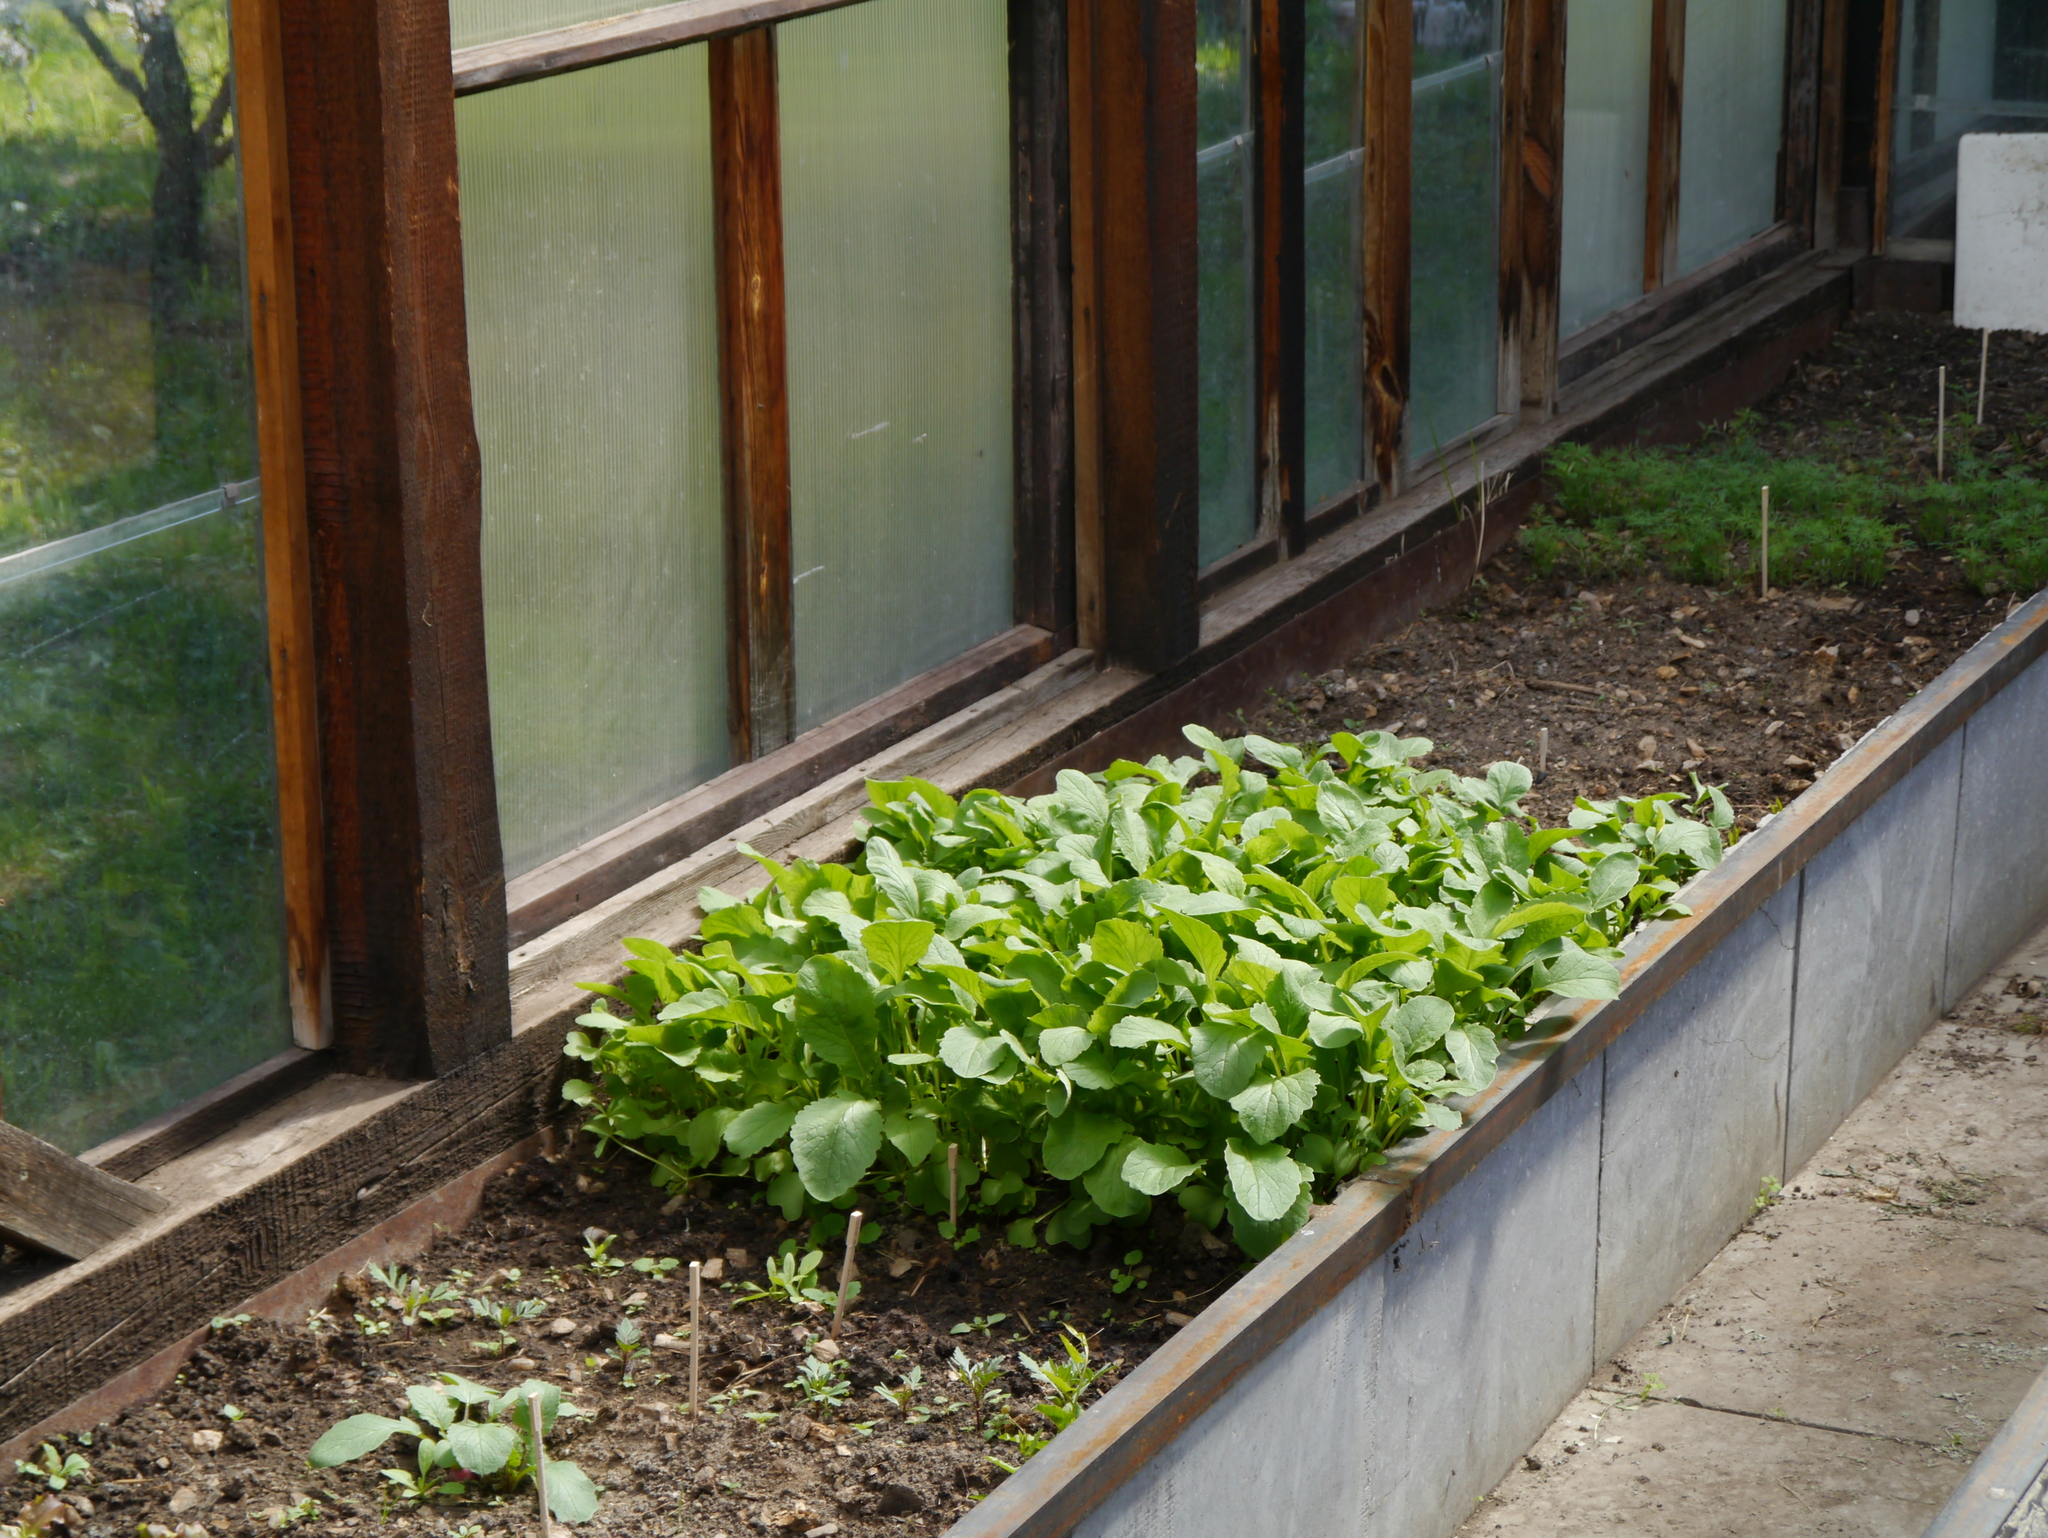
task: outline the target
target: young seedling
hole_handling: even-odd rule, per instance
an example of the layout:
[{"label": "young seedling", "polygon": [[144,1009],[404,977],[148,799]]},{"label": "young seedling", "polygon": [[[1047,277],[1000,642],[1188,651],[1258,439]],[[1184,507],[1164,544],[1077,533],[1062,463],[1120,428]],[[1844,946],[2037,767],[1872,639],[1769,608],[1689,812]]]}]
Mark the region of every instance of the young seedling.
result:
[{"label": "young seedling", "polygon": [[658,1280],[665,1279],[678,1268],[680,1263],[672,1257],[642,1257],[632,1262],[632,1269],[644,1275],[649,1275]]},{"label": "young seedling", "polygon": [[211,1320],[210,1328],[214,1334],[220,1334],[243,1327],[251,1322],[251,1316],[245,1312],[231,1316],[217,1316]]},{"label": "young seedling", "polygon": [[1006,1358],[998,1356],[975,1362],[968,1358],[962,1348],[956,1347],[951,1359],[953,1374],[965,1390],[976,1433],[983,1434],[989,1414],[1004,1398],[1000,1385]]},{"label": "young seedling", "polygon": [[615,1328],[615,1344],[607,1349],[607,1356],[620,1364],[622,1371],[622,1386],[630,1387],[634,1385],[635,1362],[648,1353],[640,1327],[632,1319],[624,1319]]},{"label": "young seedling", "polygon": [[1079,1413],[1086,1393],[1102,1377],[1120,1367],[1120,1360],[1094,1366],[1087,1336],[1068,1325],[1059,1336],[1066,1360],[1053,1359],[1042,1363],[1023,1353],[1018,1354],[1020,1363],[1052,1396],[1050,1402],[1038,1405],[1037,1411],[1054,1425],[1055,1431],[1064,1430]]},{"label": "young seedling", "polygon": [[1144,1259],[1143,1251],[1133,1249],[1124,1256],[1122,1268],[1111,1267],[1112,1293],[1120,1295],[1131,1289],[1134,1285],[1141,1289],[1148,1285],[1148,1280],[1138,1273]]},{"label": "young seedling", "polygon": [[950,1333],[954,1335],[977,1334],[986,1338],[995,1326],[1001,1323],[1009,1317],[1006,1313],[998,1312],[985,1316],[977,1316],[969,1321],[958,1323],[951,1328]]},{"label": "young seedling", "polygon": [[544,1300],[532,1299],[501,1302],[486,1295],[470,1298],[468,1302],[473,1316],[493,1324],[503,1331],[509,1332],[519,1325],[534,1320],[546,1311]]},{"label": "young seedling", "polygon": [[766,1284],[735,1299],[736,1306],[764,1299],[778,1299],[790,1305],[814,1304],[829,1307],[837,1302],[835,1293],[816,1285],[817,1270],[822,1257],[822,1251],[814,1249],[805,1253],[800,1261],[794,1254],[769,1258],[766,1265]]},{"label": "young seedling", "polygon": [[852,1391],[852,1386],[844,1377],[844,1362],[839,1359],[824,1361],[808,1356],[798,1369],[797,1377],[784,1386],[800,1393],[808,1404],[836,1409],[845,1403]]},{"label": "young seedling", "polygon": [[881,1385],[874,1390],[875,1394],[893,1405],[912,1423],[920,1423],[929,1418],[929,1412],[920,1410],[914,1403],[923,1387],[923,1375],[921,1367],[914,1365],[901,1374],[895,1386]]},{"label": "young seedling", "polygon": [[310,1335],[318,1336],[325,1331],[338,1329],[338,1323],[331,1312],[323,1307],[315,1307],[307,1311],[305,1327]]},{"label": "young seedling", "polygon": [[626,1262],[611,1256],[610,1251],[617,1238],[594,1227],[584,1231],[584,1246],[588,1267],[593,1273],[601,1277],[607,1277],[625,1268]]},{"label": "young seedling", "polygon": [[422,1324],[440,1324],[455,1316],[457,1311],[451,1304],[460,1297],[459,1290],[447,1283],[429,1284],[399,1267],[385,1268],[373,1262],[367,1269],[371,1277],[386,1290],[386,1296],[378,1300],[380,1306],[398,1314],[409,1331]]},{"label": "young seedling", "polygon": [[269,1508],[261,1513],[261,1520],[272,1530],[286,1530],[301,1522],[312,1521],[320,1516],[321,1502],[309,1495],[300,1495],[293,1505]]},{"label": "young seedling", "polygon": [[45,1442],[31,1460],[17,1460],[15,1467],[19,1477],[42,1485],[52,1492],[62,1491],[72,1485],[90,1485],[96,1481],[89,1459],[75,1452],[60,1453],[51,1443]]}]

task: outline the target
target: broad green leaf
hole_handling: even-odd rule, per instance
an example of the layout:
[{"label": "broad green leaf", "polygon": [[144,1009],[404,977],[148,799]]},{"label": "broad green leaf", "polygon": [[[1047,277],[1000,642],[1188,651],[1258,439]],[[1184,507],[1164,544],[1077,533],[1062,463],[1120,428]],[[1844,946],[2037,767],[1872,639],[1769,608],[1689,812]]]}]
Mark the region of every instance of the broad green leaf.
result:
[{"label": "broad green leaf", "polygon": [[1230,1100],[1244,1130],[1257,1144],[1271,1143],[1307,1113],[1321,1084],[1320,1075],[1310,1067],[1280,1078],[1267,1077],[1256,1080]]},{"label": "broad green leaf", "polygon": [[1441,1040],[1455,1021],[1455,1009],[1445,1000],[1427,994],[1409,999],[1387,1017],[1383,1027],[1396,1044],[1403,1059],[1412,1058],[1427,1050]]},{"label": "broad green leaf", "polygon": [[1125,1139],[1109,1150],[1083,1178],[1084,1187],[1095,1204],[1111,1218],[1129,1218],[1141,1216],[1150,1206],[1150,1196],[1128,1185],[1122,1176],[1122,1168],[1130,1149],[1136,1145],[1136,1139]]},{"label": "broad green leaf", "polygon": [[1108,1149],[1131,1130],[1126,1123],[1117,1118],[1070,1108],[1066,1113],[1049,1124],[1043,1142],[1042,1152],[1046,1171],[1056,1179],[1067,1180],[1080,1178],[1096,1165]]},{"label": "broad green leaf", "polygon": [[1492,938],[1499,938],[1518,933],[1518,939],[1525,945],[1537,944],[1570,932],[1585,921],[1585,913],[1574,904],[1558,901],[1545,901],[1518,907],[1501,918],[1492,931]]},{"label": "broad green leaf", "polygon": [[1238,740],[1237,751],[1233,752],[1231,746],[1208,729],[1191,723],[1182,729],[1183,736],[1193,745],[1213,755],[1218,764],[1241,762],[1243,754],[1242,739]]},{"label": "broad green leaf", "polygon": [[350,1416],[331,1428],[316,1441],[309,1453],[309,1463],[316,1468],[327,1468],[351,1461],[381,1447],[391,1436],[403,1432],[417,1434],[418,1428],[410,1421],[367,1413]]},{"label": "broad green leaf", "polygon": [[445,1433],[455,1420],[456,1407],[447,1394],[434,1386],[414,1385],[407,1388],[406,1397],[421,1422]]},{"label": "broad green leaf", "polygon": [[739,1113],[736,1107],[715,1107],[701,1113],[691,1121],[686,1142],[693,1164],[699,1166],[710,1163],[722,1145],[725,1131]]},{"label": "broad green leaf", "polygon": [[1358,1022],[1346,1016],[1323,1012],[1312,1012],[1308,1019],[1308,1035],[1319,1048],[1334,1049],[1361,1040],[1365,1031]]},{"label": "broad green leaf", "polygon": [[1156,1197],[1171,1191],[1199,1171],[1200,1165],[1189,1160],[1182,1151],[1169,1145],[1137,1141],[1129,1146],[1122,1165],[1122,1179],[1132,1188],[1146,1195]]},{"label": "broad green leaf", "polygon": [[853,1188],[872,1166],[882,1140],[883,1112],[876,1102],[844,1096],[834,1096],[812,1102],[797,1115],[791,1134],[791,1152],[806,1190],[818,1201],[831,1202]]},{"label": "broad green leaf", "polygon": [[1533,787],[1533,775],[1524,765],[1510,761],[1501,761],[1489,766],[1486,773],[1487,781],[1499,806],[1508,808]]},{"label": "broad green leaf", "polygon": [[777,1208],[786,1220],[794,1222],[801,1217],[805,1205],[806,1193],[800,1172],[790,1168],[769,1183],[766,1194],[769,1204]]},{"label": "broad green leaf", "polygon": [[733,1154],[750,1158],[778,1142],[788,1133],[797,1113],[795,1105],[786,1101],[762,1101],[741,1112],[726,1128],[723,1139]]},{"label": "broad green leaf", "polygon": [[857,969],[838,955],[815,955],[804,963],[798,975],[797,997],[799,1016],[812,1015],[851,1028],[864,1026],[874,1017],[877,1001],[874,985]]},{"label": "broad green leaf", "polygon": [[1266,1048],[1264,1035],[1240,1026],[1224,1024],[1195,1025],[1191,1033],[1194,1075],[1199,1086],[1216,1099],[1228,1100],[1250,1083],[1264,1057]]},{"label": "broad green leaf", "polygon": [[1460,1079],[1477,1090],[1489,1085],[1495,1074],[1499,1048],[1493,1033],[1484,1026],[1473,1025],[1450,1030],[1444,1037],[1444,1042]]},{"label": "broad green leaf", "polygon": [[1123,973],[1135,972],[1164,955],[1159,937],[1145,926],[1128,920],[1110,919],[1098,925],[1090,939],[1092,958]]},{"label": "broad green leaf", "polygon": [[1072,769],[1062,769],[1056,776],[1056,800],[1079,830],[1092,835],[1100,832],[1109,816],[1109,804],[1103,791],[1091,778]]},{"label": "broad green leaf", "polygon": [[1565,939],[1562,953],[1535,968],[1534,981],[1539,989],[1564,998],[1600,1000],[1616,998],[1620,983],[1619,972],[1612,962],[1589,954],[1570,939]]},{"label": "broad green leaf", "polygon": [[461,1421],[447,1427],[447,1441],[460,1467],[480,1475],[495,1474],[504,1467],[518,1443],[518,1432],[509,1425]]},{"label": "broad green leaf", "polygon": [[1271,1222],[1283,1217],[1292,1209],[1306,1182],[1307,1171],[1295,1163],[1284,1148],[1276,1144],[1248,1144],[1234,1138],[1226,1144],[1225,1159],[1231,1194],[1249,1216],[1258,1222]]},{"label": "broad green leaf", "polygon": [[865,861],[868,872],[874,879],[879,892],[901,917],[915,920],[920,914],[921,896],[917,882],[890,841],[878,835],[869,839],[865,847]]},{"label": "broad green leaf", "polygon": [[579,1524],[587,1521],[596,1514],[599,1503],[598,1492],[590,1479],[576,1463],[549,1458],[547,1468],[549,1505],[555,1518],[571,1524]]},{"label": "broad green leaf", "polygon": [[1587,875],[1587,893],[1594,911],[1602,910],[1626,898],[1636,885],[1639,877],[1640,866],[1634,857],[1626,854],[1609,854],[1593,866]]},{"label": "broad green leaf", "polygon": [[916,920],[871,923],[861,931],[860,944],[867,955],[892,983],[901,980],[911,968],[923,959],[936,932],[936,927],[927,921]]},{"label": "broad green leaf", "polygon": [[1209,982],[1213,983],[1226,964],[1228,958],[1221,940],[1213,928],[1199,919],[1166,908],[1163,915],[1170,929],[1186,948]]},{"label": "broad green leaf", "polygon": [[1102,1052],[1091,1050],[1063,1065],[1061,1071],[1078,1087],[1091,1090],[1112,1090],[1118,1088],[1121,1081]]},{"label": "broad green leaf", "polygon": [[461,1405],[493,1405],[500,1399],[500,1392],[452,1373],[443,1373],[438,1375],[449,1398]]},{"label": "broad green leaf", "polygon": [[560,1387],[534,1379],[527,1379],[498,1398],[491,1411],[494,1418],[511,1423],[524,1437],[532,1438],[528,1402],[537,1395],[541,1406],[543,1436],[554,1426],[562,1407]]},{"label": "broad green leaf", "polygon": [[987,1036],[969,1026],[953,1026],[941,1039],[940,1056],[945,1065],[965,1079],[987,1079],[1010,1063],[1010,1048],[1001,1036]]},{"label": "broad green leaf", "polygon": [[1117,1021],[1110,1031],[1110,1045],[1121,1048],[1138,1048],[1157,1041],[1183,1047],[1187,1045],[1186,1039],[1179,1028],[1166,1022],[1143,1015],[1132,1015]]},{"label": "broad green leaf", "polygon": [[920,1165],[938,1142],[937,1124],[928,1116],[893,1112],[885,1118],[884,1135],[912,1166]]},{"label": "broad green leaf", "polygon": [[1077,1058],[1094,1046],[1097,1038],[1083,1026],[1061,1026],[1042,1031],[1037,1042],[1039,1056],[1050,1067],[1060,1067]]},{"label": "broad green leaf", "polygon": [[1253,1259],[1263,1259],[1306,1223],[1312,1209],[1310,1186],[1305,1178],[1302,1187],[1293,1204],[1279,1218],[1269,1221],[1255,1220],[1238,1202],[1233,1191],[1226,1207],[1233,1237],[1240,1248]]}]

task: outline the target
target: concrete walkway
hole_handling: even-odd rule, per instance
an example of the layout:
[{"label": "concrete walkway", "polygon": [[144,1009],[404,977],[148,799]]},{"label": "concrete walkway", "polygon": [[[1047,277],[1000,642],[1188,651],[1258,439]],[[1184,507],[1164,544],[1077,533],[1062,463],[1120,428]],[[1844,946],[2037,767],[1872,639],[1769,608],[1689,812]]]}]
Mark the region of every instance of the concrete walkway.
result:
[{"label": "concrete walkway", "polygon": [[1917,1538],[2048,1362],[2048,1070],[2041,1031],[2048,1028],[2048,927],[1988,976],[1955,1013],[1931,1030],[1782,1193],[1760,1192],[1760,1210],[1701,1273],[1577,1397],[1460,1531],[1464,1538],[1624,1532],[1647,1535],[1847,1534]]}]

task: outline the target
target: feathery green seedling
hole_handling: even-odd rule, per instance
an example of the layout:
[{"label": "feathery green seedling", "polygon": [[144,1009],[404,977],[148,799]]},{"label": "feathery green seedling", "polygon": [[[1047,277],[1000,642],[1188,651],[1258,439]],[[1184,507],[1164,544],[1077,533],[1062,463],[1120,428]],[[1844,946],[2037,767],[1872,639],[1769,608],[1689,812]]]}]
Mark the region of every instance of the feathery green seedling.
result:
[{"label": "feathery green seedling", "polygon": [[949,1329],[952,1335],[976,1334],[986,1338],[995,1326],[1001,1323],[1009,1317],[1006,1313],[999,1312],[984,1316],[978,1316],[968,1321],[957,1323]]},{"label": "feathery green seedling", "polygon": [[893,1405],[911,1423],[921,1423],[929,1418],[930,1410],[917,1406],[916,1400],[923,1388],[923,1374],[920,1366],[913,1365],[900,1375],[896,1385],[878,1385],[873,1392]]},{"label": "feathery green seedling", "polygon": [[441,1324],[454,1317],[457,1311],[453,1303],[460,1300],[460,1290],[447,1283],[429,1284],[400,1267],[386,1268],[374,1262],[366,1269],[371,1278],[386,1290],[386,1295],[376,1300],[378,1305],[398,1314],[402,1323],[410,1330],[422,1324]]},{"label": "feathery green seedling", "polygon": [[610,1253],[617,1237],[591,1227],[584,1232],[584,1246],[588,1268],[595,1274],[601,1277],[609,1276],[625,1268],[627,1263],[614,1257]]},{"label": "feathery green seedling", "polygon": [[97,1481],[89,1459],[76,1452],[61,1452],[51,1442],[44,1442],[30,1460],[17,1460],[15,1466],[18,1477],[42,1485],[52,1492],[62,1491],[73,1485],[91,1485]]},{"label": "feathery green seedling", "polygon": [[852,1391],[852,1386],[845,1378],[843,1360],[824,1360],[808,1355],[797,1370],[797,1377],[785,1386],[800,1393],[811,1405],[835,1408],[844,1405]]},{"label": "feathery green seedling", "polygon": [[983,1434],[989,1414],[1005,1397],[1000,1385],[1005,1369],[1006,1358],[999,1356],[986,1358],[979,1362],[972,1361],[960,1347],[956,1347],[951,1358],[953,1376],[961,1383],[967,1394],[967,1403],[977,1434]]}]

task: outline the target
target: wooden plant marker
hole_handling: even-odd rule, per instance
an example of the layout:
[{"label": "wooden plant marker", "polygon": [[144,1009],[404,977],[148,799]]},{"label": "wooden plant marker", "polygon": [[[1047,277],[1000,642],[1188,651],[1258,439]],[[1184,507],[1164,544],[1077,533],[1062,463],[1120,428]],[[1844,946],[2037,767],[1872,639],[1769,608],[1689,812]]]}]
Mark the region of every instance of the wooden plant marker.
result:
[{"label": "wooden plant marker", "polygon": [[1945,480],[1946,374],[1946,365],[1939,367],[1938,374],[1937,444],[1937,481]]},{"label": "wooden plant marker", "polygon": [[1770,595],[1769,563],[1770,490],[1767,485],[1761,488],[1760,537],[1760,599],[1768,599]]},{"label": "wooden plant marker", "polygon": [[167,1200],[156,1192],[110,1175],[11,1125],[0,1123],[0,1237],[22,1246],[55,1254],[69,1261],[81,1261],[167,1208]]},{"label": "wooden plant marker", "polygon": [[836,1341],[839,1335],[849,1287],[853,1278],[857,1248],[864,1217],[862,1210],[856,1209],[850,1214],[845,1247],[830,1333],[830,1337]]},{"label": "wooden plant marker", "polygon": [[1980,368],[1975,417],[1975,424],[1980,428],[1984,422],[1984,402],[1988,379],[1988,356],[1990,328],[1986,327],[1982,333],[1982,344],[1980,356]]},{"label": "wooden plant marker", "polygon": [[547,1482],[547,1462],[544,1450],[543,1414],[540,1393],[529,1392],[527,1402],[533,1447],[534,1475],[540,1518],[540,1538],[553,1538],[554,1529]]},{"label": "wooden plant marker", "polygon": [[693,1259],[689,1265],[690,1293],[690,1378],[689,1407],[692,1415],[700,1414],[701,1299],[702,1264]]}]

